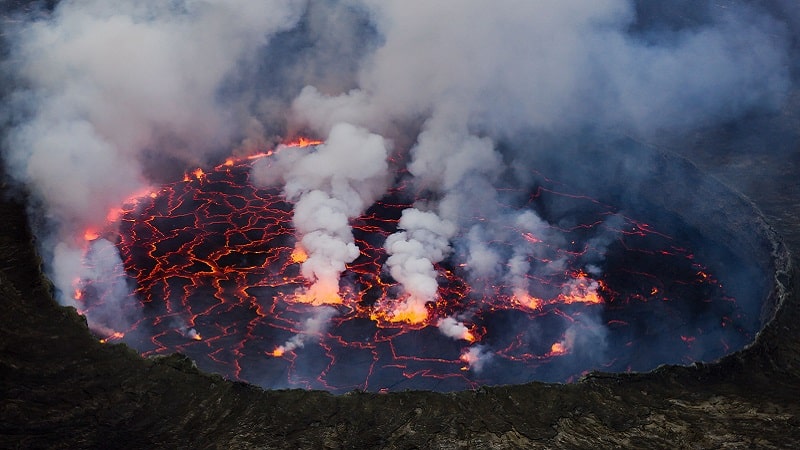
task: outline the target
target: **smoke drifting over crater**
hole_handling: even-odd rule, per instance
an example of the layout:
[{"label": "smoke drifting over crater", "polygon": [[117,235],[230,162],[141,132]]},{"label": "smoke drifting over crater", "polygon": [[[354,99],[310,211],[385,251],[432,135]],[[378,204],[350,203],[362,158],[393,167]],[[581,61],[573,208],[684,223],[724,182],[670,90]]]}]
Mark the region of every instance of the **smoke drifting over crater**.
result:
[{"label": "smoke drifting over crater", "polygon": [[[382,272],[398,283],[390,298],[378,299],[373,308],[381,320],[418,324],[431,319],[428,305],[438,300],[443,262],[464,275],[476,296],[491,295],[497,283],[509,287],[503,294],[534,309],[541,296],[595,302],[608,248],[623,233],[624,217],[608,214],[581,245],[580,267],[568,267],[567,256],[547,249],[572,246],[563,231],[580,225],[580,216],[550,204],[546,215],[534,208],[511,208],[537,187],[532,175],[540,163],[559,167],[559,180],[592,186],[583,173],[570,171],[571,160],[609,135],[646,140],[780,109],[792,84],[790,46],[796,8],[783,2],[763,5],[745,1],[674,3],[685,12],[657,11],[649,3],[620,0],[488,1],[266,0],[64,0],[50,10],[29,9],[10,17],[3,25],[10,50],[3,69],[14,88],[8,93],[3,158],[8,177],[29,193],[39,246],[61,303],[83,309],[75,289],[125,271],[115,245],[93,234],[106,229],[127,199],[158,191],[160,185],[196,168],[275,149],[274,155],[254,161],[249,178],[256,187],[279,189],[294,206],[295,252],[308,285],[294,293],[300,301],[318,308],[298,324],[298,331],[280,350],[302,352],[338,315],[334,306],[346,302],[347,266],[362,254],[351,226],[376,202],[400,184],[414,198],[402,211],[394,231],[380,244],[387,255]],[[571,357],[600,361],[608,331],[598,308],[557,332],[552,354],[569,348]],[[468,325],[479,304],[431,323],[447,338],[468,343],[461,359],[477,374],[493,364],[493,343],[474,343]],[[86,312],[91,327],[103,336],[134,323],[138,317],[115,313],[134,288],[121,282],[100,288],[119,301]],[[536,291],[535,280],[575,269],[582,273],[556,291]],[[647,163],[634,153],[614,156],[609,175]],[[278,144],[302,135],[321,140],[319,145],[283,152]]]}]

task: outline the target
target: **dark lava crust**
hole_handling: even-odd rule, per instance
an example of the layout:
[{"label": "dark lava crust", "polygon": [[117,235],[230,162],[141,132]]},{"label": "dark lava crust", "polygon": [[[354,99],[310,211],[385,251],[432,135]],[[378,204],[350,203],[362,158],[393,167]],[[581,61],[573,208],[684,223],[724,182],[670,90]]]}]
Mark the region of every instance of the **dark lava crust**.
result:
[{"label": "dark lava crust", "polygon": [[[146,360],[124,345],[102,345],[89,333],[84,319],[71,308],[59,307],[52,299],[50,284],[43,275],[26,223],[24,206],[9,200],[0,203],[3,226],[0,230],[0,393],[0,448],[618,448],[800,448],[800,330],[796,265],[785,246],[752,205],[682,159],[658,153],[661,160],[647,176],[670,180],[673,168],[689,176],[673,182],[696,183],[695,192],[715,201],[692,226],[723,227],[720,238],[728,240],[727,231],[748,230],[734,245],[775,274],[775,286],[767,301],[765,320],[774,315],[752,345],[713,364],[698,363],[689,367],[663,366],[647,374],[590,374],[577,383],[567,385],[536,383],[446,394],[423,392],[372,394],[356,392],[339,396],[317,391],[268,391],[199,372],[187,358],[179,355]],[[661,196],[661,207],[673,210],[690,207],[686,198]]]}]

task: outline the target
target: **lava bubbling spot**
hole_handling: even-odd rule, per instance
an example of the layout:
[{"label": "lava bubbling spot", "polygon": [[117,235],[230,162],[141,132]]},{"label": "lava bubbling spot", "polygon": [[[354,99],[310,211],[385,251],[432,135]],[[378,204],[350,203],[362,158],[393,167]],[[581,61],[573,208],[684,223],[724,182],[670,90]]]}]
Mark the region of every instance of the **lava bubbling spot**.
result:
[{"label": "lava bubbling spot", "polygon": [[[439,276],[438,300],[426,303],[408,302],[384,267],[387,257],[382,242],[396,230],[401,211],[413,204],[412,194],[399,184],[352,223],[355,240],[362,254],[343,273],[336,300],[321,306],[304,301],[303,293],[311,284],[301,276],[300,265],[309,257],[296,240],[292,222],[292,206],[277,189],[256,188],[249,180],[252,161],[270,154],[230,159],[213,169],[190,171],[185,178],[137,198],[117,212],[119,231],[116,244],[124,261],[125,272],[136,287],[128,302],[144,311],[144,319],[103,339],[123,339],[146,356],[182,351],[205,370],[270,388],[300,387],[342,392],[357,389],[374,391],[420,389],[447,391],[474,388],[483,384],[524,383],[532,380],[569,381],[593,368],[611,371],[648,370],[662,363],[685,363],[717,357],[751,341],[743,315],[722,285],[689,251],[691,241],[652,231],[655,227],[624,217],[613,207],[580,195],[561,193],[545,184],[531,192],[515,192],[525,200],[518,205],[497,205],[500,211],[536,210],[551,230],[563,238],[563,248],[525,229],[511,231],[534,250],[508,267],[518,280],[474,278],[457,251],[436,266]],[[84,279],[76,296],[89,307],[101,307],[104,297]],[[607,241],[603,270],[586,262],[599,247],[597,235],[613,230],[614,238]],[[556,200],[574,214],[572,221],[548,216],[547,206]],[[496,252],[513,255],[514,243],[494,242]],[[102,233],[90,231],[85,239],[97,239]]]}]

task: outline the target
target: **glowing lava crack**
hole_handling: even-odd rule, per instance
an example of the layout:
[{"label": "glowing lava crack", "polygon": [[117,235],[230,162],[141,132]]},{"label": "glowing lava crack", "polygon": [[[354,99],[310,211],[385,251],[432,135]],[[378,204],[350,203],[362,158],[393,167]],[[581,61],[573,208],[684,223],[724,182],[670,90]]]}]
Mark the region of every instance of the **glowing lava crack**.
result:
[{"label": "glowing lava crack", "polygon": [[[293,205],[276,189],[259,189],[250,180],[252,162],[271,157],[269,153],[229,160],[212,169],[189,172],[184,179],[138,197],[111,214],[109,228],[104,232],[87,231],[86,265],[116,247],[95,244],[106,239],[114,243],[123,259],[121,283],[133,288],[124,301],[136,323],[127,330],[100,330],[104,342],[122,339],[145,355],[184,352],[205,370],[270,388],[301,387],[334,391],[424,389],[449,391],[489,384],[521,383],[532,380],[567,381],[593,368],[613,371],[648,370],[662,363],[685,363],[719,356],[752,340],[745,316],[720,283],[689,250],[692,240],[654,231],[654,227],[629,219],[614,208],[585,196],[559,192],[568,189],[542,178],[536,189],[515,192],[519,205],[497,205],[501,211],[539,210],[549,230],[561,237],[559,245],[514,224],[507,224],[514,241],[492,243],[500,250],[512,255],[517,244],[534,249],[514,261],[516,278],[481,279],[470,275],[470,267],[456,251],[435,266],[439,279],[438,300],[424,304],[424,310],[398,310],[404,295],[386,269],[385,239],[397,230],[402,211],[414,203],[413,195],[400,183],[350,224],[361,255],[346,267],[335,301],[310,302],[302,296],[309,283],[301,274],[300,265],[308,256],[298,243],[292,224]],[[99,307],[119,292],[108,290],[109,280],[78,280],[75,298],[87,310]],[[574,224],[548,217],[546,206],[556,200],[578,214]],[[600,252],[599,235],[609,235],[602,266],[586,263]]]}]

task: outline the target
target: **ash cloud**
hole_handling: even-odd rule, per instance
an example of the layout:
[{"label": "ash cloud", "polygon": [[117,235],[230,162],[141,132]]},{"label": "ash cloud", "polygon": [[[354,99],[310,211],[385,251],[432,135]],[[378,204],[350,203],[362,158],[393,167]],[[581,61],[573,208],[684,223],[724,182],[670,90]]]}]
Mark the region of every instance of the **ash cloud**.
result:
[{"label": "ash cloud", "polygon": [[[646,2],[618,0],[583,1],[575,0],[489,3],[475,0],[425,3],[400,0],[296,1],[283,0],[191,1],[74,0],[61,2],[51,11],[15,15],[7,36],[11,51],[3,69],[18,88],[9,94],[3,157],[7,176],[25,188],[40,207],[31,213],[50,224],[37,231],[49,271],[64,303],[70,303],[74,281],[83,277],[78,259],[87,245],[81,238],[86,227],[102,228],[109,210],[171,172],[164,166],[186,169],[227,154],[235,147],[244,153],[274,142],[275,135],[309,131],[329,140],[315,151],[281,153],[253,173],[261,185],[278,183],[296,204],[294,224],[309,258],[302,266],[305,278],[337,290],[343,266],[359,255],[348,223],[384,192],[389,181],[387,158],[402,165],[420,200],[403,213],[398,232],[386,240],[387,270],[403,287],[397,310],[420,312],[437,294],[436,265],[449,256],[460,259],[475,286],[488,285],[494,279],[507,280],[520,295],[529,290],[530,275],[561,272],[563,260],[542,258],[543,246],[511,236],[507,223],[517,223],[538,239],[558,243],[557,227],[529,211],[510,218],[493,209],[508,183],[528,186],[527,172],[541,160],[554,161],[570,179],[569,162],[597,134],[612,133],[645,141],[780,108],[792,86],[790,36],[797,27],[797,8],[779,0],[773,7],[794,13],[782,16],[750,2],[728,1],[723,8],[704,1],[684,4],[685,14]],[[600,273],[608,235],[595,236],[589,243],[597,251],[586,263],[592,276]],[[594,325],[570,330],[573,343],[587,339],[604,339]],[[687,23],[654,20],[669,15],[691,17]],[[621,158],[632,168],[640,164],[635,154]],[[571,139],[577,151],[566,152],[558,145]]]},{"label": "ash cloud", "polygon": [[[50,226],[36,230],[62,303],[72,304],[73,284],[82,277],[81,264],[77,264],[73,255],[83,252],[88,244],[81,239],[86,228],[102,229],[109,211],[153,182],[146,176],[152,167],[167,161],[178,161],[186,168],[197,164],[229,144],[239,132],[233,108],[217,95],[223,82],[276,32],[295,26],[302,12],[303,4],[289,1],[209,1],[191,2],[74,0],[61,2],[51,11],[18,15],[7,21],[10,56],[3,66],[18,87],[9,95],[8,110],[4,111],[11,127],[4,142],[3,155],[7,176],[25,187],[40,208],[32,213],[44,217]],[[93,328],[121,326],[100,320],[92,321]]]}]

